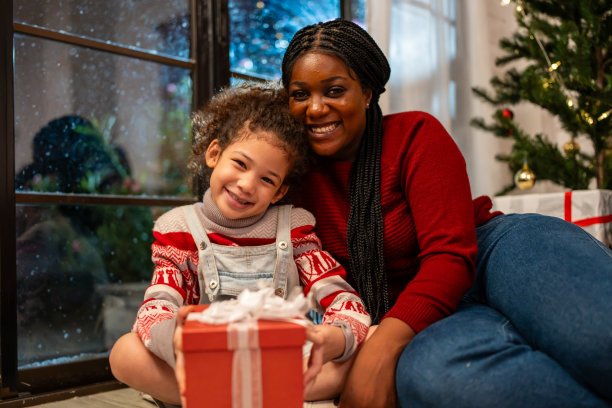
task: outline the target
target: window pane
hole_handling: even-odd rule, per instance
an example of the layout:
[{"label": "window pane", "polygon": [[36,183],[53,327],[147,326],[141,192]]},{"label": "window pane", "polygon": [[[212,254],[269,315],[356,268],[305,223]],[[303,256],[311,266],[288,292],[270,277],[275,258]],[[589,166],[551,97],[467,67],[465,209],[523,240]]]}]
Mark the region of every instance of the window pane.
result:
[{"label": "window pane", "polygon": [[129,1],[117,0],[14,0],[14,21],[43,27],[104,41],[183,58],[189,58],[190,44],[189,40],[190,30],[189,0],[133,0]]},{"label": "window pane", "polygon": [[350,1],[351,7],[351,14],[352,12],[351,20],[356,23],[363,27],[366,27],[366,7],[365,0],[346,0]]},{"label": "window pane", "polygon": [[325,0],[321,1],[307,0],[294,1],[278,0],[259,1],[245,0],[229,0],[230,22],[230,66],[232,71],[273,80],[279,79],[282,58],[289,41],[298,30],[304,26],[322,21],[327,21],[340,16],[340,9],[339,0]]},{"label": "window pane", "polygon": [[36,364],[50,364],[87,357],[97,353],[105,353],[119,336],[129,332],[153,271],[150,249],[152,238],[153,219],[168,209],[159,208],[116,206],[64,206],[18,205],[16,210],[17,220],[17,278],[19,361],[20,367]]},{"label": "window pane", "polygon": [[53,41],[17,34],[15,38],[15,141],[16,189],[30,191],[113,194],[190,195],[186,186],[186,161],[190,147],[190,118],[192,86],[189,70],[107,53]]}]

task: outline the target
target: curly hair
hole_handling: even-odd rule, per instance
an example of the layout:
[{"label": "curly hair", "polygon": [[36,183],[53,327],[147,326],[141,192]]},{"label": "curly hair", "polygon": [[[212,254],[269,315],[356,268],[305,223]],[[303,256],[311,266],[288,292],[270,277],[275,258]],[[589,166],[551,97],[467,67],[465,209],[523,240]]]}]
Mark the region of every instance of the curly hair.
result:
[{"label": "curly hair", "polygon": [[222,150],[244,137],[245,126],[251,132],[261,131],[272,134],[276,137],[268,141],[286,152],[291,164],[289,172],[283,181],[285,185],[292,185],[304,175],[308,169],[310,158],[310,148],[303,125],[292,116],[288,108],[288,97],[285,90],[272,84],[256,85],[246,83],[236,87],[225,89],[213,96],[207,105],[192,116],[192,128],[193,142],[192,153],[188,161],[188,166],[192,172],[192,184],[200,200],[209,185],[212,169],[206,165],[205,155],[209,145],[216,138]]},{"label": "curly hair", "polygon": [[371,90],[372,94],[370,108],[366,110],[366,127],[357,158],[352,168],[349,183],[350,212],[347,224],[347,243],[351,276],[355,281],[357,291],[364,301],[374,323],[378,323],[390,308],[383,247],[383,223],[380,193],[380,166],[383,131],[383,116],[378,101],[390,76],[390,66],[385,56],[371,36],[363,29],[353,22],[341,19],[305,26],[295,34],[286,50],[282,64],[282,84],[288,88],[294,66],[298,59],[310,52],[327,54],[338,58],[344,62],[350,75],[354,74],[361,84],[362,88]]}]

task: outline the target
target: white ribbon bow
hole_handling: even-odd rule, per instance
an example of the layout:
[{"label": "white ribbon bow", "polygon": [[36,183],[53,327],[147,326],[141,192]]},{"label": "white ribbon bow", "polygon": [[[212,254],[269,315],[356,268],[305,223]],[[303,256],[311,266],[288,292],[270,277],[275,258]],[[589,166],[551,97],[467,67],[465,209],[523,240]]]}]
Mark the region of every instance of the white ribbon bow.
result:
[{"label": "white ribbon bow", "polygon": [[237,298],[222,301],[214,302],[207,308],[201,312],[190,313],[186,320],[194,320],[208,324],[225,324],[258,320],[258,319],[287,321],[299,324],[306,325],[305,315],[309,309],[309,300],[302,293],[299,287],[294,288],[287,299],[275,295],[272,287],[260,285],[259,290],[253,291],[247,289],[240,293]]}]

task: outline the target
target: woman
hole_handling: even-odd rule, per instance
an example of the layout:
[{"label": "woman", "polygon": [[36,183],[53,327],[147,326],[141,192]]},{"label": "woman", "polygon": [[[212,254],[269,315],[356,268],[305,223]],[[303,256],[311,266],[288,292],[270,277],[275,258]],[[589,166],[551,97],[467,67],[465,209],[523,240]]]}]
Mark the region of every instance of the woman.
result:
[{"label": "woman", "polygon": [[405,407],[606,406],[612,395],[612,252],[581,229],[559,219],[544,216],[491,213],[491,201],[485,196],[472,201],[464,160],[450,136],[434,118],[422,112],[409,112],[383,117],[377,101],[390,75],[389,63],[372,38],[360,27],[344,19],[304,27],[294,36],[283,58],[282,83],[289,93],[290,112],[304,124],[318,163],[303,185],[299,204],[312,211],[317,220],[317,231],[325,248],[348,269],[349,281],[360,293],[377,327],[359,351],[341,397],[341,407],[389,407],[398,404]]}]

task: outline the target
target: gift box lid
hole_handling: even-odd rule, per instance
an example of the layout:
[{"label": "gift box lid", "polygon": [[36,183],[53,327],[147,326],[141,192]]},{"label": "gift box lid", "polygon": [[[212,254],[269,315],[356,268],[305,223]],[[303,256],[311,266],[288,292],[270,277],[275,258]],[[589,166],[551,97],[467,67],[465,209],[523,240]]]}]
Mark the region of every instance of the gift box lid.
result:
[{"label": "gift box lid", "polygon": [[[187,320],[183,327],[183,352],[202,351],[227,350],[228,344],[227,331],[228,325],[224,324],[216,325],[208,324],[193,320]],[[258,320],[258,335],[260,348],[301,347],[305,342],[305,327],[298,324],[282,321]]]}]

